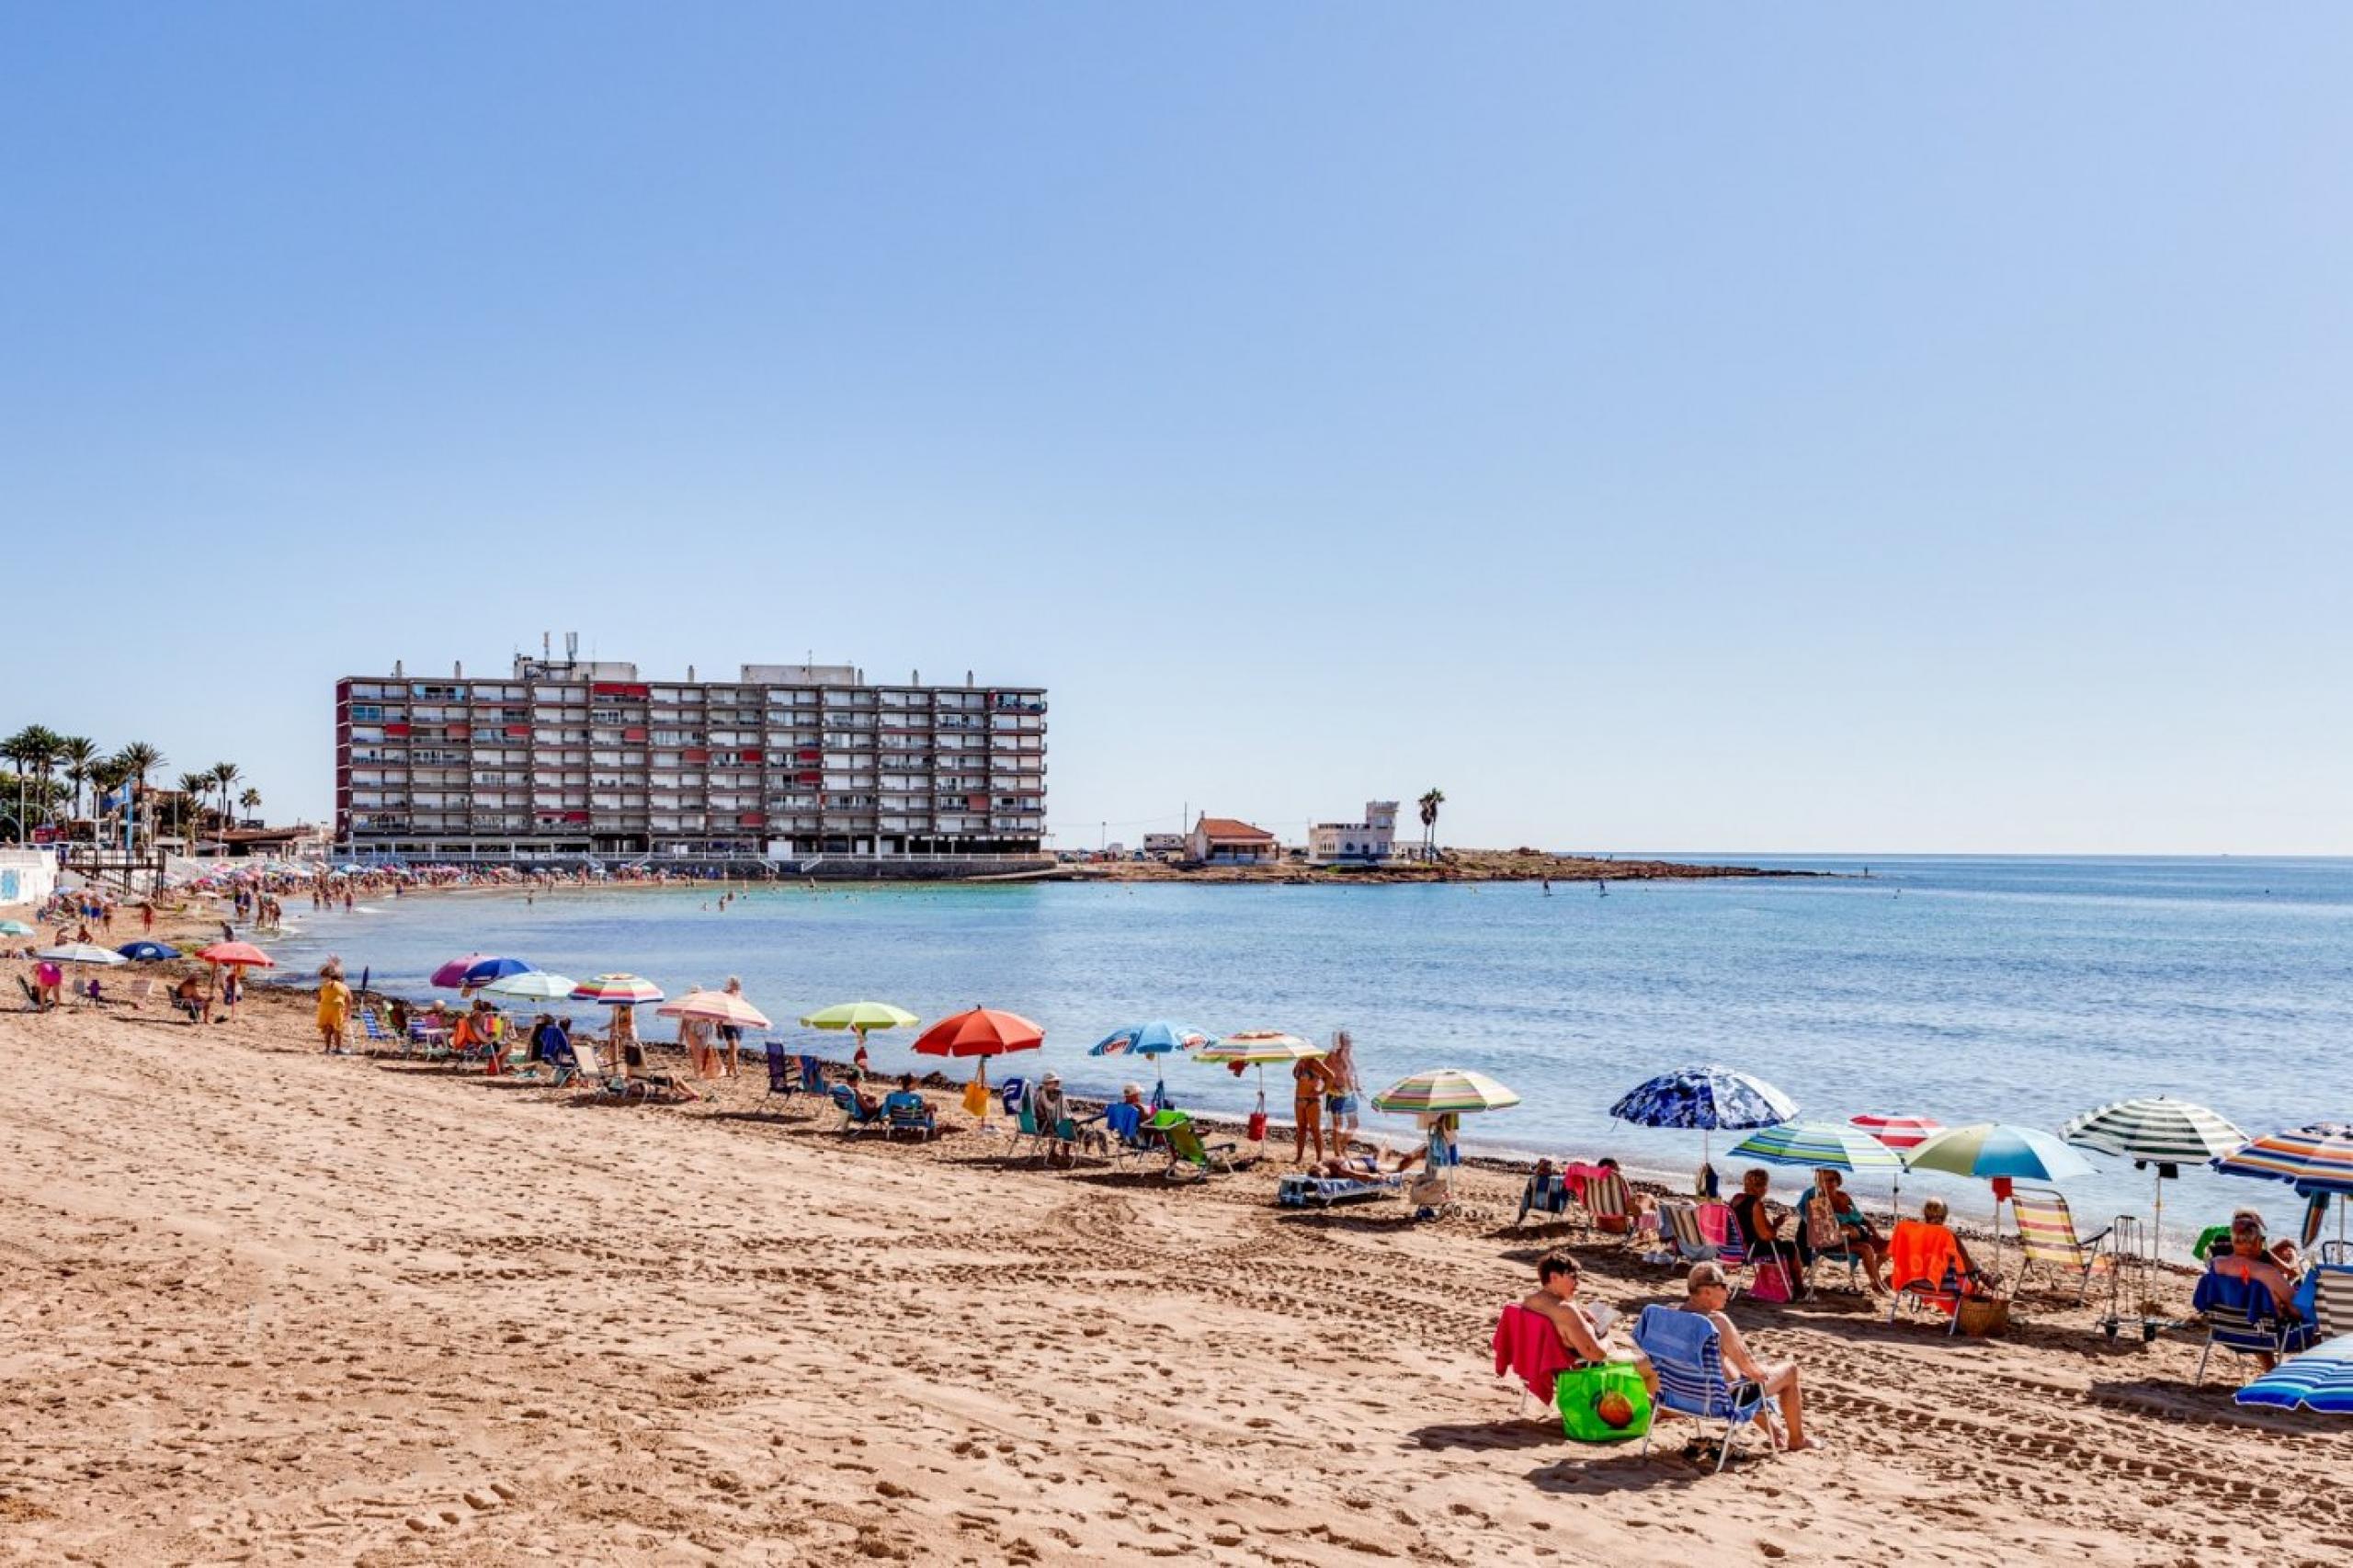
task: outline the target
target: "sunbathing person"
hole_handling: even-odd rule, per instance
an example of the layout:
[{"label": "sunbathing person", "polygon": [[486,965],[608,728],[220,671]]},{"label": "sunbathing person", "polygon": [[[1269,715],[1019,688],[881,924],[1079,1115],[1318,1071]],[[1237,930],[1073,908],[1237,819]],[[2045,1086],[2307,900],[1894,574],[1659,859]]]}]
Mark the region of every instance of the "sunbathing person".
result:
[{"label": "sunbathing person", "polygon": [[1400,1175],[1422,1162],[1427,1154],[1427,1148],[1416,1147],[1409,1150],[1393,1152],[1385,1150],[1332,1157],[1313,1168],[1313,1174],[1341,1179],[1375,1180],[1383,1176]]},{"label": "sunbathing person", "polygon": [[1752,1356],[1735,1326],[1723,1310],[1729,1300],[1729,1284],[1720,1265],[1704,1261],[1692,1267],[1687,1280],[1687,1299],[1681,1310],[1708,1317],[1718,1331],[1721,1356],[1727,1371],[1777,1399],[1787,1437],[1787,1450],[1793,1451],[1819,1446],[1804,1434],[1798,1367],[1792,1362],[1761,1363]]},{"label": "sunbathing person", "polygon": [[1575,1296],[1579,1283],[1578,1265],[1572,1255],[1557,1251],[1546,1254],[1538,1263],[1538,1289],[1520,1302],[1522,1307],[1552,1321],[1567,1352],[1581,1369],[1615,1361],[1636,1367],[1654,1395],[1657,1390],[1657,1377],[1648,1359],[1638,1350],[1616,1346],[1608,1328]]}]

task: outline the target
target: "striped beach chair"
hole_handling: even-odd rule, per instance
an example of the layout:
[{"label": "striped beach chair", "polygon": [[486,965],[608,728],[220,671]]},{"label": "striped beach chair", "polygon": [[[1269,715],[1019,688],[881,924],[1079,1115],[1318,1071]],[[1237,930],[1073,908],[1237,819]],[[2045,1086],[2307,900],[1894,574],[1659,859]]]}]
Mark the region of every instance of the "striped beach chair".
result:
[{"label": "striped beach chair", "polygon": [[2313,1325],[2282,1318],[2268,1287],[2259,1280],[2215,1267],[2201,1276],[2193,1296],[2192,1308],[2207,1323],[2209,1333],[2194,1381],[2201,1387],[2212,1351],[2218,1346],[2243,1356],[2279,1358],[2306,1347],[2312,1342]]},{"label": "striped beach chair", "polygon": [[2332,1338],[2353,1333],[2353,1259],[2345,1258],[2346,1244],[2332,1243],[2324,1247],[2321,1260],[2306,1276],[2306,1290],[2299,1294],[2299,1302],[2316,1324],[2320,1338]]},{"label": "striped beach chair", "polygon": [[1586,1181],[1581,1199],[1591,1228],[1629,1240],[1635,1233],[1637,1212],[1631,1189],[1621,1175],[1613,1170]]},{"label": "striped beach chair", "polygon": [[[1720,1472],[1728,1461],[1737,1433],[1754,1424],[1765,1432],[1768,1452],[1782,1446],[1778,1410],[1760,1387],[1745,1381],[1735,1383],[1726,1377],[1722,1358],[1721,1333],[1710,1316],[1655,1303],[1644,1307],[1633,1328],[1633,1341],[1650,1361],[1659,1380],[1655,1407],[1682,1415],[1699,1423],[1704,1438],[1711,1422],[1722,1424],[1722,1437],[1716,1468]],[[1647,1455],[1651,1434],[1644,1433],[1643,1452]]]},{"label": "striped beach chair", "polygon": [[2097,1244],[2113,1232],[2113,1225],[2087,1238],[2079,1238],[2066,1199],[2056,1190],[2018,1188],[2012,1193],[2011,1204],[2025,1257],[2018,1283],[2022,1289],[2029,1276],[2039,1267],[2056,1275],[2061,1285],[2074,1284],[2078,1304],[2086,1297],[2090,1277],[2107,1262]]},{"label": "striped beach chair", "polygon": [[1702,1227],[1696,1203],[1669,1203],[1662,1206],[1663,1238],[1682,1264],[1718,1260],[1721,1248],[1708,1239]]}]

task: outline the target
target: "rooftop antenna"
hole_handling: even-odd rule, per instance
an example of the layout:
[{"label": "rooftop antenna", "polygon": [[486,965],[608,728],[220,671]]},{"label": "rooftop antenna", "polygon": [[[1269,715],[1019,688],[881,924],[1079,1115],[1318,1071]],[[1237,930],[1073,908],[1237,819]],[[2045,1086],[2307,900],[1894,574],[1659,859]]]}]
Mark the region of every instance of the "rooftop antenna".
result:
[{"label": "rooftop antenna", "polygon": [[566,633],[567,664],[577,663],[578,633],[574,630]]}]

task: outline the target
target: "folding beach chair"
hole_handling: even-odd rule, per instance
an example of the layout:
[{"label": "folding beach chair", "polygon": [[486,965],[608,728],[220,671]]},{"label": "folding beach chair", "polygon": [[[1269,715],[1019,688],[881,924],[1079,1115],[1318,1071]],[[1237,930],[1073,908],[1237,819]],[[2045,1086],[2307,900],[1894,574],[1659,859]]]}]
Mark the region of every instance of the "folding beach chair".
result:
[{"label": "folding beach chair", "polygon": [[1154,1129],[1165,1139],[1170,1158],[1163,1176],[1170,1182],[1202,1177],[1215,1172],[1230,1174],[1234,1169],[1231,1157],[1239,1146],[1233,1140],[1206,1145],[1187,1112],[1170,1110],[1158,1113],[1153,1119]]},{"label": "folding beach chair", "polygon": [[1048,1149],[1048,1133],[1040,1127],[1033,1096],[1025,1092],[1008,1107],[1016,1115],[1016,1131],[1007,1149],[1006,1158],[1009,1162],[1019,1157],[1025,1142],[1042,1163]]},{"label": "folding beach chair", "polygon": [[[1722,1362],[1721,1331],[1708,1315],[1654,1303],[1644,1307],[1633,1328],[1633,1341],[1650,1361],[1659,1380],[1655,1406],[1688,1416],[1699,1424],[1704,1439],[1710,1422],[1722,1423],[1717,1471],[1725,1468],[1738,1431],[1760,1423],[1769,1451],[1784,1446],[1776,1405],[1756,1384],[1728,1380]],[[1645,1432],[1643,1449],[1646,1456],[1651,1437]]]},{"label": "folding beach chair", "polygon": [[1586,1180],[1583,1195],[1583,1204],[1591,1228],[1630,1240],[1636,1230],[1637,1211],[1630,1187],[1621,1176],[1613,1170]]},{"label": "folding beach chair", "polygon": [[1532,1210],[1554,1217],[1563,1216],[1573,1199],[1565,1175],[1551,1167],[1550,1161],[1542,1161],[1529,1176],[1514,1223],[1516,1227],[1525,1221]]},{"label": "folding beach chair", "polygon": [[363,1006],[358,1009],[365,1038],[371,1046],[392,1049],[404,1048],[405,1042],[398,1039],[387,1029],[373,1007]]},{"label": "folding beach chair", "polygon": [[798,1057],[801,1092],[813,1096],[824,1096],[826,1090],[820,1060],[815,1055],[802,1054]]},{"label": "folding beach chair", "polygon": [[1889,1244],[1891,1295],[1888,1321],[1892,1325],[1899,1309],[1908,1305],[1949,1314],[1948,1335],[1958,1334],[1959,1306],[1963,1293],[1958,1244],[1946,1227],[1906,1219],[1897,1222]]},{"label": "folding beach chair", "polygon": [[763,1042],[767,1087],[762,1104],[770,1099],[790,1098],[801,1090],[797,1063],[778,1040],[769,1040]]},{"label": "folding beach chair", "polygon": [[2317,1326],[2320,1338],[2331,1338],[2353,1333],[2353,1262],[2324,1261],[2314,1266],[2306,1276],[2305,1284],[2311,1298],[2308,1302],[2299,1301]]},{"label": "folding beach chair", "polygon": [[842,1116],[836,1131],[842,1132],[887,1130],[889,1125],[888,1113],[879,1105],[870,1113],[862,1108],[853,1090],[847,1085],[835,1085],[830,1091],[830,1097]]},{"label": "folding beach chair", "polygon": [[1771,1244],[1750,1244],[1735,1212],[1726,1204],[1722,1216],[1725,1237],[1719,1249],[1719,1262],[1723,1266],[1731,1290],[1728,1301],[1737,1296],[1742,1287],[1738,1284],[1738,1272],[1745,1267],[1750,1272],[1749,1291],[1755,1296],[1756,1280],[1769,1270],[1780,1280],[1784,1301],[1796,1301],[1800,1294],[1800,1284],[1782,1252]]},{"label": "folding beach chair", "polygon": [[1101,1119],[1108,1150],[1115,1163],[1158,1154],[1164,1152],[1164,1145],[1144,1131],[1144,1113],[1141,1108],[1122,1102],[1105,1107]]},{"label": "folding beach chair", "polygon": [[933,1112],[922,1096],[912,1091],[901,1090],[889,1095],[883,1103],[883,1112],[888,1123],[885,1135],[893,1139],[905,1136],[926,1141],[937,1136],[937,1127]]},{"label": "folding beach chair", "polygon": [[2246,1275],[2212,1267],[2199,1279],[2191,1307],[2208,1324],[2209,1335],[2200,1361],[2195,1381],[2201,1387],[2212,1350],[2218,1346],[2241,1355],[2280,1358],[2306,1348],[2313,1341],[2313,1324],[2283,1318],[2267,1285]]},{"label": "folding beach chair", "polygon": [[2065,1199],[2055,1190],[2015,1188],[2011,1199],[2025,1258],[2018,1282],[2022,1288],[2029,1273],[2040,1267],[2056,1275],[2062,1286],[2072,1282],[2076,1287],[2079,1304],[2086,1298],[2090,1275],[2108,1262],[2097,1244],[2113,1232],[2113,1225],[2087,1238],[2079,1239]]},{"label": "folding beach chair", "polygon": [[1721,1250],[1717,1244],[1709,1241],[1701,1226],[1696,1203],[1670,1203],[1662,1205],[1663,1240],[1674,1252],[1678,1261],[1686,1264],[1718,1260]]},{"label": "folding beach chair", "polygon": [[1815,1272],[1823,1263],[1844,1263],[1847,1269],[1847,1289],[1859,1291],[1863,1256],[1853,1248],[1835,1213],[1816,1193],[1808,1197],[1802,1208],[1811,1256],[1805,1269],[1809,1290],[1816,1287]]}]

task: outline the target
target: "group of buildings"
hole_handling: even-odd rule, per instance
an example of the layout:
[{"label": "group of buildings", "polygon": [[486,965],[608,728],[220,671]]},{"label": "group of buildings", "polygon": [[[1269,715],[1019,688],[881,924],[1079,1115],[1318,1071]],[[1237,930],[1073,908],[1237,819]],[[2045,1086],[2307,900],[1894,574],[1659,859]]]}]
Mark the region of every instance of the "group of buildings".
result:
[{"label": "group of buildings", "polygon": [[1314,865],[1381,865],[1399,858],[1394,834],[1399,801],[1368,801],[1361,820],[1313,824],[1303,852],[1285,849],[1274,834],[1243,820],[1200,814],[1187,833],[1144,835],[1142,851],[1148,857],[1188,863],[1213,865],[1274,864],[1294,856]]}]

